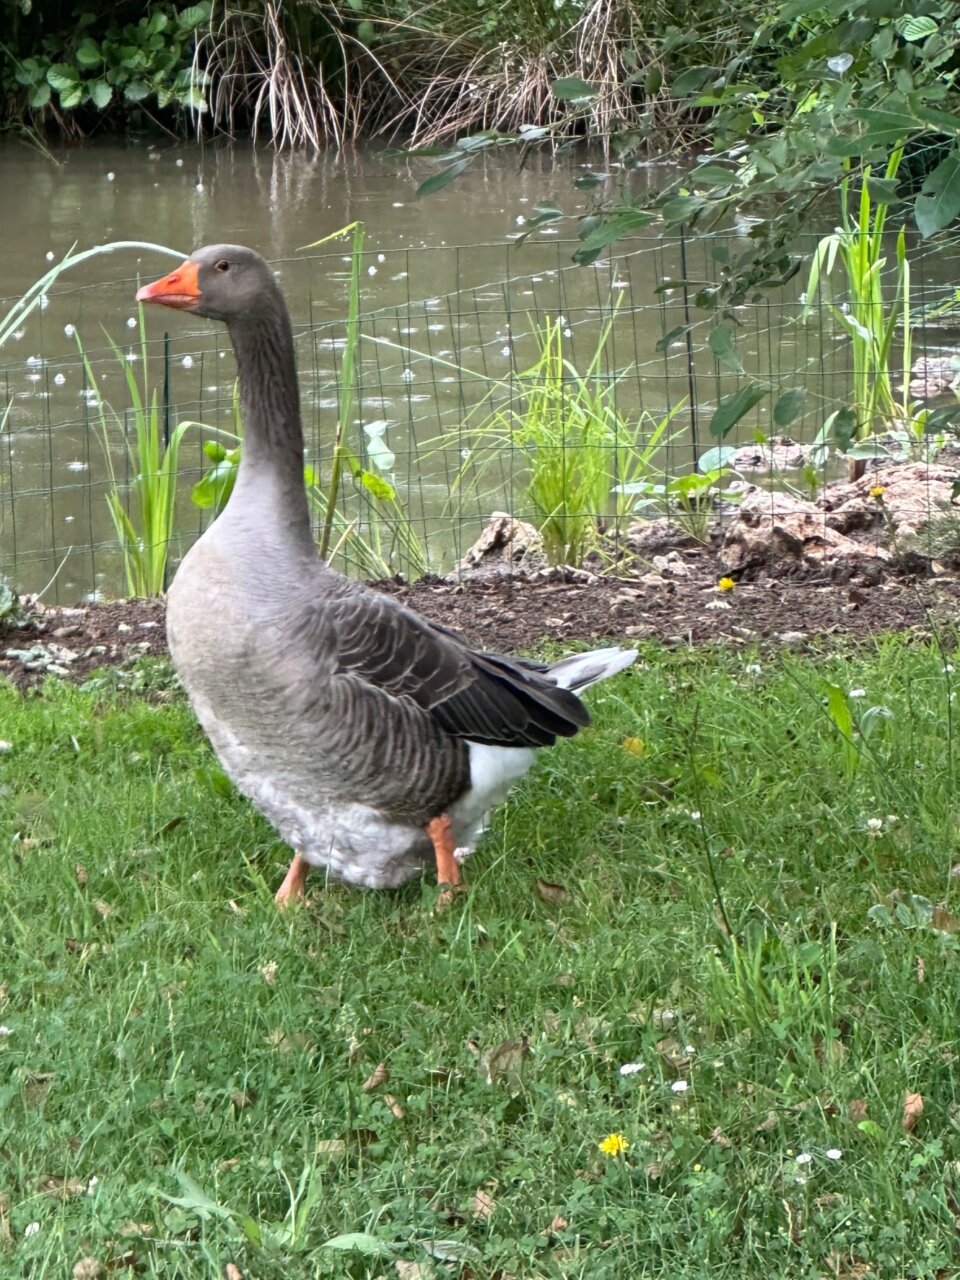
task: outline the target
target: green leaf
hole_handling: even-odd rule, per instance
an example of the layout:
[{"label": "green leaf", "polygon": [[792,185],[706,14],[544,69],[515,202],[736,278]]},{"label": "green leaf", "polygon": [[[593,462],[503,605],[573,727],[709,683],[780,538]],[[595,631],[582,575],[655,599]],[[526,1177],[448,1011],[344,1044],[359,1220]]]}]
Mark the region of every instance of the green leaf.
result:
[{"label": "green leaf", "polygon": [[920,194],[915,201],[914,212],[917,225],[923,237],[927,238],[948,225],[960,214],[960,152],[952,151],[925,180]]},{"label": "green leaf", "polygon": [[98,109],[102,110],[106,108],[112,100],[113,90],[111,86],[102,80],[99,80],[88,83],[87,88],[90,98]]},{"label": "green leaf", "polygon": [[915,43],[924,40],[938,31],[938,24],[930,16],[904,16],[895,20],[894,27],[897,32],[904,40]]},{"label": "green leaf", "polygon": [[710,331],[708,338],[708,344],[711,351],[720,364],[739,373],[743,373],[743,367],[735,348],[733,324],[728,321],[720,324]]},{"label": "green leaf", "polygon": [[358,477],[361,485],[377,499],[383,501],[390,501],[396,497],[396,489],[384,477],[367,470],[362,470]]},{"label": "green leaf", "polygon": [[768,389],[754,384],[749,384],[739,389],[734,395],[720,403],[712,417],[709,427],[710,434],[723,439],[740,420],[768,394]]},{"label": "green leaf", "polygon": [[597,96],[597,90],[578,76],[560,78],[551,85],[551,91],[555,97],[561,101],[583,101],[592,99]]},{"label": "green leaf", "polygon": [[775,426],[782,429],[788,426],[795,420],[802,410],[805,398],[805,388],[800,387],[788,390],[777,399],[773,409],[772,419]]},{"label": "green leaf", "polygon": [[138,102],[148,97],[150,93],[150,87],[144,82],[140,80],[132,80],[124,88],[123,93],[125,98],[131,102]]},{"label": "green leaf", "polygon": [[690,175],[690,181],[698,185],[717,186],[730,186],[736,181],[737,174],[733,171],[718,165],[709,164],[694,169]]},{"label": "green leaf", "polygon": [[877,205],[890,205],[900,203],[902,199],[897,195],[898,187],[897,179],[881,179],[870,176],[866,180],[867,190],[871,200]]},{"label": "green leaf", "polygon": [[584,250],[600,249],[622,237],[629,235],[646,227],[653,221],[653,215],[639,210],[626,210],[610,216],[584,234],[584,228],[579,232]]},{"label": "green leaf", "polygon": [[666,227],[674,227],[693,222],[698,214],[708,206],[708,202],[699,196],[689,195],[678,195],[667,201],[661,208],[661,215]]},{"label": "green leaf", "polygon": [[41,109],[49,103],[52,91],[50,85],[46,83],[43,83],[34,87],[28,96],[28,103],[31,108],[37,110]]},{"label": "green leaf", "polygon": [[50,87],[59,93],[67,92],[79,82],[79,74],[76,68],[64,63],[58,63],[50,66],[45,76]]},{"label": "green leaf", "polygon": [[208,1],[183,8],[177,15],[177,23],[182,30],[191,30],[208,21],[211,13],[211,5]]},{"label": "green leaf", "polygon": [[59,91],[59,100],[61,108],[66,109],[72,109],[81,103],[84,91],[83,85],[79,82],[67,89]]},{"label": "green leaf", "polygon": [[323,1243],[322,1248],[340,1251],[352,1251],[371,1256],[389,1254],[391,1251],[388,1245],[374,1236],[363,1232],[354,1232],[339,1235],[331,1238]]},{"label": "green leaf", "polygon": [[719,73],[718,68],[711,66],[701,66],[686,69],[671,84],[671,91],[674,96],[685,96],[698,91],[710,80],[716,77]]},{"label": "green leaf", "polygon": [[458,159],[452,164],[432,175],[420,184],[415,192],[418,197],[431,194],[441,189],[456,179],[466,168],[470,162],[468,156]]},{"label": "green leaf", "polygon": [[77,64],[82,67],[89,68],[99,65],[102,60],[100,48],[94,40],[88,38],[79,43],[74,54]]}]

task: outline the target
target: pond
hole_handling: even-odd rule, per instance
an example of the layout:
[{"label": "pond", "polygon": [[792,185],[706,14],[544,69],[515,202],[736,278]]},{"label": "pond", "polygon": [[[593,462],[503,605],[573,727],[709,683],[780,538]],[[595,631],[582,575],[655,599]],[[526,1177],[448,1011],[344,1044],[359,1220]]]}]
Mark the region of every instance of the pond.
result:
[{"label": "pond", "polygon": [[[626,241],[591,268],[571,265],[574,247],[549,225],[521,244],[522,227],[540,200],[576,208],[574,179],[599,158],[580,156],[555,165],[540,155],[520,170],[514,157],[493,157],[425,200],[414,193],[429,168],[374,148],[315,157],[259,152],[249,147],[113,144],[57,152],[54,161],[20,145],[0,147],[2,313],[68,249],[123,239],[150,240],[182,252],[211,241],[247,242],[274,262],[290,305],[296,331],[309,459],[323,481],[336,424],[338,363],[342,355],[349,275],[349,239],[304,249],[357,218],[367,227],[362,280],[362,339],[356,419],[345,426],[349,447],[388,474],[431,569],[448,570],[496,507],[523,516],[523,458],[507,450],[492,463],[477,453],[476,425],[493,409],[517,404],[520,373],[536,360],[543,324],[559,321],[568,372],[588,370],[605,324],[611,328],[597,367],[628,430],[645,438],[668,410],[676,409],[670,446],[657,461],[676,475],[711,443],[705,426],[716,403],[737,385],[737,374],[718,365],[702,338],[657,349],[661,337],[687,318],[683,290],[657,294],[657,285],[684,273],[681,247],[653,236]],[[140,368],[136,286],[171,269],[170,257],[127,251],[95,259],[61,276],[42,305],[0,350],[0,414],[10,405],[0,442],[0,572],[24,592],[50,586],[48,598],[66,602],[123,591],[122,571],[105,499],[112,470],[123,488],[132,475],[122,425],[131,404],[125,371]],[[208,518],[190,502],[190,490],[205,465],[203,440],[234,429],[233,362],[219,325],[155,312],[145,317],[149,366],[146,391],[168,395],[172,423],[186,418],[205,425],[184,440],[173,563]],[[790,430],[811,437],[845,377],[845,354],[824,314],[800,325],[799,281],[744,311],[739,353],[746,371],[779,388],[806,385],[808,416]],[[350,521],[376,532],[392,568],[410,569],[369,495],[350,484],[344,495]],[[706,242],[684,246],[687,277],[702,276]],[[743,435],[769,426],[770,397],[742,423]],[[748,235],[747,222],[724,234]],[[662,164],[645,171],[661,179]]]}]

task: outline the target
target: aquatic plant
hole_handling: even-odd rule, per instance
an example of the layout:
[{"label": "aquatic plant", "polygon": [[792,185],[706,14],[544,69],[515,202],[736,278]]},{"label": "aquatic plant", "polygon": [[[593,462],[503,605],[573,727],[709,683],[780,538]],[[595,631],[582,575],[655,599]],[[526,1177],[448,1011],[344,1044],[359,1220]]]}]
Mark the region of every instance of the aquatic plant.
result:
[{"label": "aquatic plant", "polygon": [[[518,374],[514,383],[497,382],[473,413],[463,432],[469,442],[469,458],[460,471],[456,488],[461,490],[469,474],[475,487],[505,453],[520,459],[518,478],[544,541],[544,549],[550,563],[580,564],[609,517],[620,518],[633,504],[623,498],[651,475],[657,450],[669,443],[667,432],[678,405],[658,422],[645,413],[633,424],[618,409],[616,397],[617,376],[605,376],[602,364],[613,321],[605,323],[583,374],[564,353],[564,321],[548,319],[535,333],[540,352],[532,365]],[[495,403],[506,389],[509,397],[505,408]]]}]

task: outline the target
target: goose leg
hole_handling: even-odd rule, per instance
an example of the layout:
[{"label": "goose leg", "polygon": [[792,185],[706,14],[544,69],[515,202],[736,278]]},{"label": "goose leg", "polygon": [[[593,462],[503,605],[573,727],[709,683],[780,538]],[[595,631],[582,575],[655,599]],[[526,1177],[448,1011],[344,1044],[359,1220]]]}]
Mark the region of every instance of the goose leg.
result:
[{"label": "goose leg", "polygon": [[454,855],[455,846],[450,818],[445,813],[427,824],[426,830],[434,848],[436,863],[438,884],[456,888],[462,885],[462,877],[460,867]]},{"label": "goose leg", "polygon": [[298,854],[295,853],[282,884],[275,895],[275,902],[282,910],[292,903],[302,901],[304,897],[304,887],[310,868],[310,864]]}]

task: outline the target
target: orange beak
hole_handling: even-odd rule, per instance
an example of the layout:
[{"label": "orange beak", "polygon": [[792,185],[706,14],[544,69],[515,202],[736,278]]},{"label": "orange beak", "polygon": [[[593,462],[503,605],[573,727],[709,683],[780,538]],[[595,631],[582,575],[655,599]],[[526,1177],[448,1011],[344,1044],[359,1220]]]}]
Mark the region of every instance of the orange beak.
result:
[{"label": "orange beak", "polygon": [[196,304],[202,296],[198,281],[198,265],[188,259],[177,269],[161,279],[140,288],[136,295],[136,302],[153,302],[179,309],[188,309]]}]

